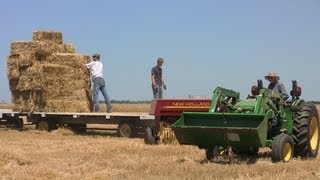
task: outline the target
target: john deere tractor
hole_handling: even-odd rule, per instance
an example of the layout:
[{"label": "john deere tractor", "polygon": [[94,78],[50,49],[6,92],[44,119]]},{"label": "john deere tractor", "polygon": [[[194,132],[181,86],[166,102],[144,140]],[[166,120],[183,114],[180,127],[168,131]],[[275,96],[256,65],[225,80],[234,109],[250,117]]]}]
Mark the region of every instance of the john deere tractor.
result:
[{"label": "john deere tractor", "polygon": [[271,157],[273,162],[277,162],[282,161],[286,162],[291,160],[295,156],[299,156],[305,158],[309,157],[313,158],[317,156],[319,145],[319,118],[317,109],[315,105],[309,102],[304,101],[299,98],[301,94],[301,87],[298,86],[296,81],[292,81],[291,99],[284,99],[280,93],[264,88],[261,80],[258,80],[258,86],[252,86],[252,94],[246,100],[240,100],[238,92],[231,90],[219,87],[214,90],[211,106],[209,112],[204,113],[196,112],[185,112],[182,116],[176,123],[171,126],[179,143],[189,145],[195,145],[202,149],[205,149],[207,159],[210,160],[229,149],[236,153],[244,153],[253,154],[257,153],[260,147],[267,147],[271,148]]}]

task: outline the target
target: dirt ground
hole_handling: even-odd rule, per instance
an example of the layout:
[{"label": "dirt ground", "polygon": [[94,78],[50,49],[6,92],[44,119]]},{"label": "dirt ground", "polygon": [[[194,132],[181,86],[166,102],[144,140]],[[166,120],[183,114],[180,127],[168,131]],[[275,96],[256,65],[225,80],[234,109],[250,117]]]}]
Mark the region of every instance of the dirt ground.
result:
[{"label": "dirt ground", "polygon": [[50,133],[37,131],[30,128],[23,131],[0,129],[0,177],[4,179],[309,179],[320,179],[320,156],[315,159],[307,160],[295,159],[288,163],[272,163],[270,159],[270,151],[267,149],[260,149],[258,156],[252,157],[242,157],[235,160],[230,163],[224,161],[213,163],[205,160],[204,150],[200,150],[196,147],[192,146],[168,145],[161,145],[153,146],[144,144],[143,139],[128,139],[115,137],[115,132],[89,132],[85,134],[77,135],[71,131],[66,129],[59,129]]}]

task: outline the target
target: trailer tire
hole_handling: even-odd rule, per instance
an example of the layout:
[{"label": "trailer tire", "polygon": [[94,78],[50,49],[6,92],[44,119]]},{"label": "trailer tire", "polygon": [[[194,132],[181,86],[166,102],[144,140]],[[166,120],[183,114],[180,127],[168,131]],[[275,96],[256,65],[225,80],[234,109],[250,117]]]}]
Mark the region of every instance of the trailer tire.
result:
[{"label": "trailer tire", "polygon": [[41,131],[45,131],[49,132],[53,130],[54,129],[54,125],[51,121],[45,120],[39,120],[36,124],[36,129]]},{"label": "trailer tire", "polygon": [[21,131],[22,129],[23,131],[23,124],[24,126],[23,121],[23,119],[21,118],[16,118],[14,121],[14,128]]},{"label": "trailer tire", "polygon": [[137,136],[137,130],[135,126],[130,123],[126,121],[124,121],[119,124],[117,133],[119,137],[121,137],[132,138]]},{"label": "trailer tire", "polygon": [[279,162],[281,161],[286,162],[290,161],[293,157],[294,151],[294,147],[293,138],[290,136],[284,133],[282,133],[277,136],[276,136],[272,145],[272,147],[271,158],[273,162]]},{"label": "trailer tire", "polygon": [[313,158],[317,156],[319,147],[319,117],[317,109],[315,105],[311,103],[305,102],[298,106],[299,111],[295,112],[294,120],[293,135],[293,136],[295,148],[295,155],[300,156],[305,158],[307,157],[311,157]]}]

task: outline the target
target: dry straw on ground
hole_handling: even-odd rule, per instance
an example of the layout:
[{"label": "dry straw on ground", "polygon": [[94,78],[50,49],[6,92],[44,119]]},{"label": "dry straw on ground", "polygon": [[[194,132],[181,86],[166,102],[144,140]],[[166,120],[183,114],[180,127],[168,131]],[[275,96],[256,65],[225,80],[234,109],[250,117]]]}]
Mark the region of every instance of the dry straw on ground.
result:
[{"label": "dry straw on ground", "polygon": [[10,89],[12,93],[12,100],[14,105],[14,110],[32,112],[36,111],[59,112],[90,112],[92,109],[91,85],[89,72],[84,68],[83,64],[90,62],[90,57],[85,55],[76,54],[74,47],[70,44],[64,44],[61,32],[43,31],[35,31],[33,34],[33,41],[17,41],[11,43],[11,47],[10,54],[7,61]]},{"label": "dry straw on ground", "polygon": [[232,164],[212,163],[205,161],[204,151],[192,146],[168,145],[159,145],[157,146],[145,145],[142,139],[129,139],[106,136],[110,133],[89,133],[86,135],[75,135],[71,131],[64,129],[60,129],[51,133],[30,130],[21,132],[0,130],[0,176],[3,178],[19,179],[23,178],[38,179],[211,179],[303,179],[318,179],[320,176],[320,163],[319,158],[312,160],[301,160],[297,159],[287,163],[272,163],[270,159],[269,151],[264,149],[259,153],[258,157],[250,157],[239,160],[236,164]]}]

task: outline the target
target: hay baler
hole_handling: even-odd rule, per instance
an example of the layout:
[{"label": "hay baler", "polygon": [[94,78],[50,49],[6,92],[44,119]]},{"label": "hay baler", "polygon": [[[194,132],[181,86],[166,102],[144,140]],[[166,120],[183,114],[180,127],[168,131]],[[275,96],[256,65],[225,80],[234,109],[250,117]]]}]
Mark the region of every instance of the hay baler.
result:
[{"label": "hay baler", "polygon": [[170,126],[178,120],[181,116],[183,112],[208,112],[211,103],[211,99],[158,99],[151,102],[150,110],[149,114],[155,116],[154,125],[146,128],[145,135],[144,139],[146,144],[169,144],[177,141],[175,137],[170,127]]},{"label": "hay baler", "polygon": [[297,82],[293,80],[293,88],[291,92],[292,99],[288,100],[284,100],[281,94],[262,87],[252,86],[252,93],[253,95],[244,100],[239,100],[239,93],[234,91],[219,87],[214,90],[211,106],[209,112],[204,113],[194,112],[185,112],[182,116],[176,123],[171,126],[179,143],[187,145],[195,145],[206,151],[206,156],[208,160],[220,155],[228,149],[236,153],[257,153],[260,147],[267,147],[271,148],[271,157],[274,162],[284,161],[286,162],[290,160],[295,156],[308,157],[316,157],[318,152],[319,144],[319,120],[317,108],[314,104],[299,99],[301,92],[301,88],[297,86]]}]

